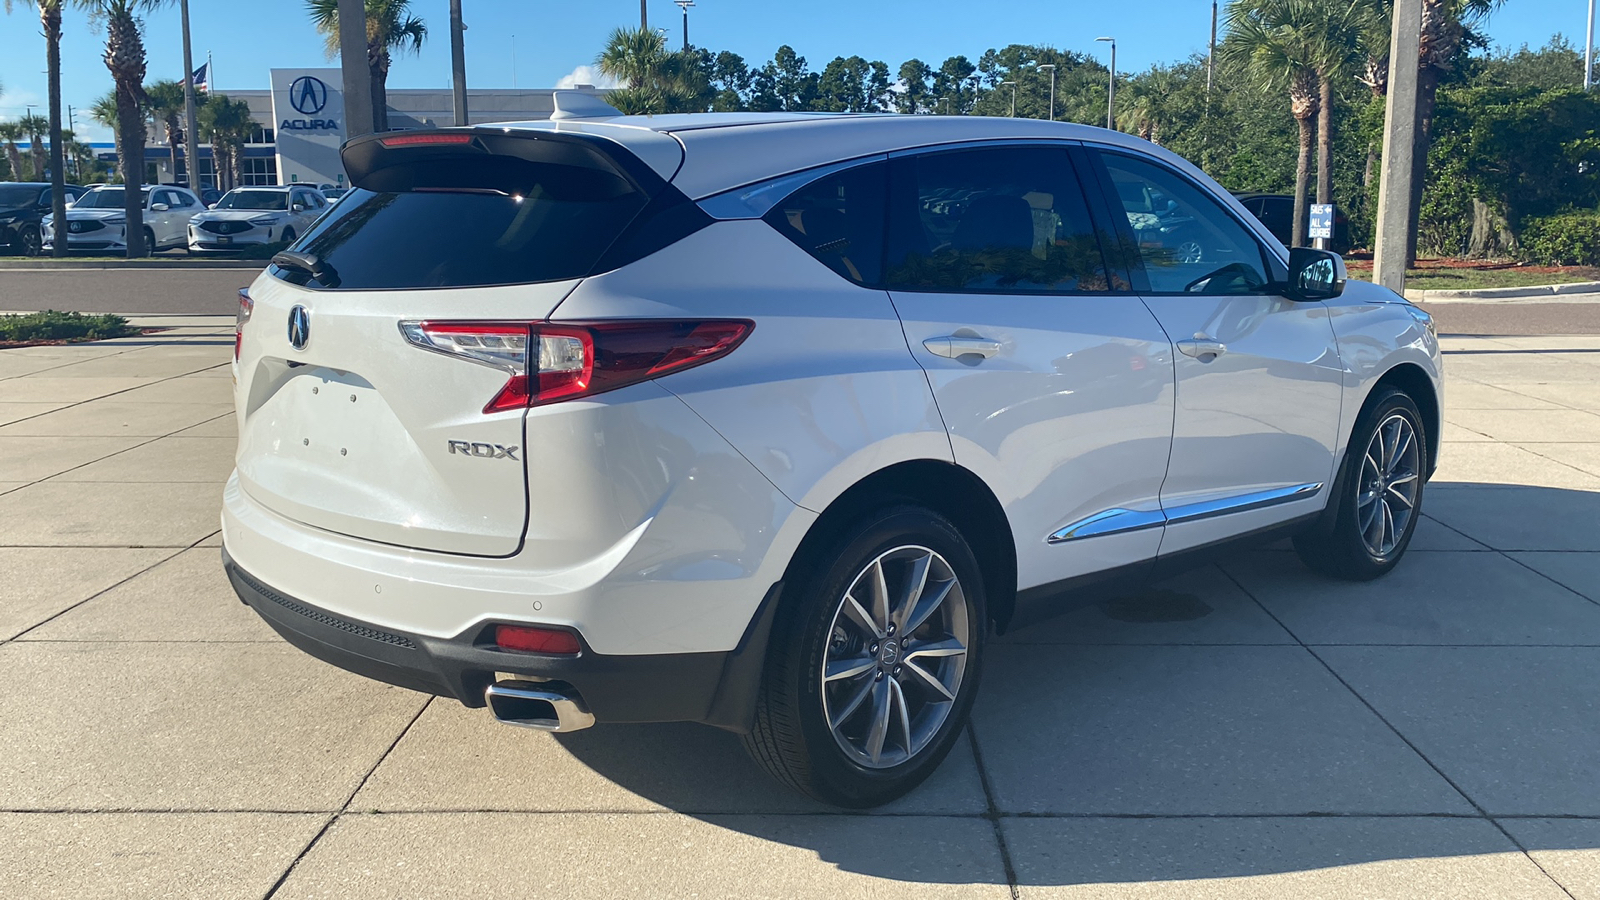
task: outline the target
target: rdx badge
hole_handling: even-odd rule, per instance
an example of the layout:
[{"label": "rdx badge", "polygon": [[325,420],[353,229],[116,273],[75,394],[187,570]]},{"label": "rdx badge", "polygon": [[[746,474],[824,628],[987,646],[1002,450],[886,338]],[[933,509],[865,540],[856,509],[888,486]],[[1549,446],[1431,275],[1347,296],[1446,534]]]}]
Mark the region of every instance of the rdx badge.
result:
[{"label": "rdx badge", "polygon": [[508,446],[490,443],[451,440],[447,442],[451,454],[461,454],[475,457],[499,459],[504,458],[519,460],[516,455],[519,446]]}]

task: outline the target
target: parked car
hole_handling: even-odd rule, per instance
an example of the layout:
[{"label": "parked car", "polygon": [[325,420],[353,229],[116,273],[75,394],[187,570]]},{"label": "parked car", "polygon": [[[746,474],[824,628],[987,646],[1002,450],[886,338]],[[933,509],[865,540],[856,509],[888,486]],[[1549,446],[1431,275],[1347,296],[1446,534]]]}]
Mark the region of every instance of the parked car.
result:
[{"label": "parked car", "polygon": [[[44,244],[41,229],[41,220],[50,213],[52,206],[52,186],[48,183],[0,183],[0,246],[12,253],[27,256],[39,256]],[[86,190],[75,185],[67,185],[65,191],[69,205]]]},{"label": "parked car", "polygon": [[199,195],[203,204],[208,208],[213,207],[223,196],[224,192],[215,188],[208,188],[201,191]]},{"label": "parked car", "polygon": [[[120,251],[126,249],[125,187],[117,185],[97,188],[86,192],[67,210],[66,234],[68,250],[99,250]],[[198,196],[183,187],[155,186],[142,188],[144,199],[143,225],[147,253],[184,245],[188,220],[203,209]],[[53,216],[43,218],[43,235],[47,246],[52,246],[55,238]]]},{"label": "parked car", "polygon": [[1099,128],[1023,119],[763,114],[633,117],[557,92],[566,120],[359,136],[341,150],[354,189],[241,293],[234,365],[240,445],[223,506],[224,566],[238,595],[293,645],[356,673],[481,707],[508,724],[565,732],[609,722],[699,721],[734,731],[777,779],[827,803],[856,807],[885,803],[926,779],[959,739],[980,681],[989,635],[1194,565],[1222,549],[1287,534],[1310,567],[1347,580],[1381,577],[1403,557],[1414,530],[1440,436],[1440,353],[1430,317],[1384,287],[1346,280],[1341,258],[1319,250],[1286,251],[1222,187],[1170,151]]},{"label": "parked car", "polygon": [[[1264,224],[1280,242],[1287,246],[1292,246],[1294,197],[1290,195],[1253,192],[1235,192],[1236,196],[1242,205]],[[1330,246],[1335,252],[1344,253],[1351,249],[1348,218],[1342,209],[1335,207],[1334,224],[1334,234]],[[1307,222],[1309,223],[1310,207],[1307,203]]]},{"label": "parked car", "polygon": [[328,201],[336,200],[348,193],[348,189],[340,187],[326,187],[319,190]]},{"label": "parked car", "polygon": [[319,192],[308,187],[292,186],[259,186],[235,188],[223,197],[210,209],[194,216],[188,226],[188,246],[191,253],[233,251],[243,246],[293,241],[307,230],[329,205]]}]

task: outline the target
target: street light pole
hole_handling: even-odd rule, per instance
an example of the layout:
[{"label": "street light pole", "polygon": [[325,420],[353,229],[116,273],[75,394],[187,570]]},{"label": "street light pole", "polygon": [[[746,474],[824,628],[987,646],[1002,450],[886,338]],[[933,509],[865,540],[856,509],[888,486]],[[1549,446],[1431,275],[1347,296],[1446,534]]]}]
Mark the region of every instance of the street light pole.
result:
[{"label": "street light pole", "polygon": [[1403,293],[1408,250],[1417,225],[1411,217],[1417,121],[1418,68],[1414,61],[1418,58],[1423,11],[1422,0],[1394,0],[1388,87],[1385,103],[1384,137],[1374,253],[1374,281],[1397,293]]},{"label": "street light pole", "polygon": [[464,49],[464,32],[466,28],[463,20],[461,0],[450,0],[449,7],[452,68],[452,85],[454,112],[454,124],[459,127],[468,125],[468,114]]},{"label": "street light pole", "polygon": [[1008,86],[1012,86],[1011,107],[1010,117],[1016,117],[1016,111],[1017,83],[1013,81],[1002,81],[999,86]]},{"label": "street light pole", "polygon": [[1588,91],[1592,85],[1593,61],[1592,57],[1595,38],[1595,28],[1596,4],[1595,0],[1590,0],[1588,11],[1584,60],[1585,67],[1584,78],[1584,90]]},{"label": "street light pole", "polygon": [[1056,83],[1056,74],[1057,66],[1054,64],[1042,64],[1037,68],[1049,70],[1050,74],[1049,109],[1049,120],[1054,122],[1054,102]]},{"label": "street light pole", "polygon": [[689,19],[688,10],[695,5],[694,0],[673,0],[682,10],[683,26],[683,50],[686,54],[690,48],[689,37]]},{"label": "street light pole", "polygon": [[1103,36],[1096,38],[1096,42],[1108,42],[1110,46],[1110,55],[1107,110],[1107,130],[1115,130],[1114,111],[1115,84],[1116,74],[1116,40],[1112,37]]},{"label": "street light pole", "polygon": [[[188,185],[197,195],[203,190],[198,153],[196,101],[194,86],[188,0],[180,0],[184,78],[183,83],[185,115],[185,130],[184,149]],[[173,163],[174,178],[176,178],[176,159]]]},{"label": "street light pole", "polygon": [[1206,89],[1208,96],[1211,91],[1213,82],[1214,64],[1218,18],[1218,0],[1212,0],[1210,37],[1206,71],[1207,75]]}]

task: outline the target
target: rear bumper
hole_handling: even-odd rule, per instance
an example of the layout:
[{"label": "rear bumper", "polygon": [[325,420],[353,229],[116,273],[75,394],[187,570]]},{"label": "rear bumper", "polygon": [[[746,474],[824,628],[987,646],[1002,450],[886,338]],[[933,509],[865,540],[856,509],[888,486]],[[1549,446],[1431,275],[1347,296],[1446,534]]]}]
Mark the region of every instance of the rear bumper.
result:
[{"label": "rear bumper", "polygon": [[774,585],[739,646],[728,652],[634,655],[605,655],[586,648],[576,656],[550,656],[502,651],[483,642],[489,624],[449,639],[392,630],[331,613],[274,590],[240,568],[224,549],[223,565],[236,594],[288,642],[316,658],[365,677],[417,691],[456,698],[469,707],[484,707],[484,690],[503,672],[523,680],[557,682],[574,689],[597,721],[616,723],[698,721],[738,731],[747,731],[779,587]]}]

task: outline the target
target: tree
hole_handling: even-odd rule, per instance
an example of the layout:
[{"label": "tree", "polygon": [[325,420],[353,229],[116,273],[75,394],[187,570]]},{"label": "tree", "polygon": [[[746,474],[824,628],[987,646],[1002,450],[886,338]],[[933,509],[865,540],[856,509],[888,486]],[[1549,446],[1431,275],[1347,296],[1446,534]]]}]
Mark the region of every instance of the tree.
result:
[{"label": "tree", "polygon": [[1353,76],[1358,59],[1362,56],[1362,20],[1357,8],[1337,0],[1316,0],[1313,10],[1320,20],[1312,32],[1312,58],[1318,81],[1317,168],[1316,203],[1330,205],[1333,201],[1333,158],[1336,85],[1346,82]]},{"label": "tree", "polygon": [[[711,111],[741,111],[747,109],[752,80],[750,70],[743,57],[730,51],[721,51],[707,61],[703,61],[702,67],[710,73],[709,80],[714,91]],[[710,56],[709,51],[702,50],[702,60]]]},{"label": "tree", "polygon": [[[61,113],[61,73],[60,48],[62,33],[62,0],[22,0],[26,3],[37,6],[47,49],[48,119],[46,126],[51,137],[50,164],[54,221],[65,222],[65,184]],[[66,241],[59,241],[54,244],[53,256],[64,257],[67,251]],[[12,0],[5,0],[5,10],[10,14],[12,7]],[[41,161],[35,158],[34,165],[37,172]]]},{"label": "tree", "polygon": [[932,69],[918,59],[914,58],[903,63],[898,70],[899,89],[895,98],[896,111],[903,114],[914,114],[925,111],[935,113],[929,82],[933,75]]},{"label": "tree", "polygon": [[12,181],[21,181],[23,176],[21,152],[17,142],[26,136],[25,132],[20,123],[16,121],[0,122],[0,141],[4,142],[6,156]]},{"label": "tree", "polygon": [[[370,75],[374,117],[373,128],[380,133],[388,130],[386,93],[386,83],[391,64],[391,54],[395,52],[419,52],[428,34],[424,21],[410,13],[410,0],[364,0],[366,13],[367,61]],[[338,0],[307,0],[306,7],[317,30],[326,36],[327,58],[334,59],[340,50],[338,11]]]},{"label": "tree", "polygon": [[248,103],[242,100],[235,101],[222,94],[215,94],[199,109],[197,126],[200,132],[212,145],[218,186],[226,190],[236,187],[241,179],[240,162],[242,146],[258,125],[250,115]]},{"label": "tree", "polygon": [[[185,110],[184,88],[182,81],[164,80],[152,84],[147,88],[148,108],[150,115],[163,126],[172,161],[174,178],[176,177],[179,152],[185,140],[183,125]],[[189,169],[191,185],[199,185],[198,169],[194,162],[185,160]],[[195,96],[197,106],[202,107],[206,101],[205,92],[196,89]]]},{"label": "tree", "polygon": [[1291,112],[1299,126],[1299,149],[1295,181],[1292,244],[1302,246],[1306,238],[1306,199],[1318,111],[1317,32],[1321,19],[1314,0],[1232,0],[1227,11],[1228,35],[1220,49],[1222,58],[1238,64],[1265,88],[1288,93]]},{"label": "tree", "polygon": [[667,50],[665,36],[658,32],[620,28],[614,30],[595,62],[602,73],[624,82],[625,86],[606,97],[610,104],[627,114],[649,114],[704,111],[718,94],[712,85],[706,57],[692,49],[674,53]]},{"label": "tree", "polygon": [[885,109],[889,93],[888,67],[880,61],[869,61],[857,55],[847,58],[837,57],[828,64],[819,77],[815,109],[819,111],[848,112],[876,112]]},{"label": "tree", "polygon": [[126,180],[124,165],[125,156],[122,145],[122,133],[118,124],[116,91],[114,89],[95,101],[88,111],[89,116],[97,123],[112,129],[115,153],[117,160],[116,170],[117,177]]},{"label": "tree", "polygon": [[140,14],[164,5],[167,0],[80,0],[96,18],[104,21],[107,35],[103,59],[114,80],[120,149],[125,186],[125,236],[128,258],[144,255],[146,250],[143,217],[144,146],[146,131],[142,107],[146,99],[143,84],[147,63],[146,53],[142,39]]},{"label": "tree", "polygon": [[35,114],[22,116],[18,121],[29,140],[29,160],[33,181],[38,182],[43,181],[46,167],[44,144],[44,136],[49,130],[49,119]]}]

